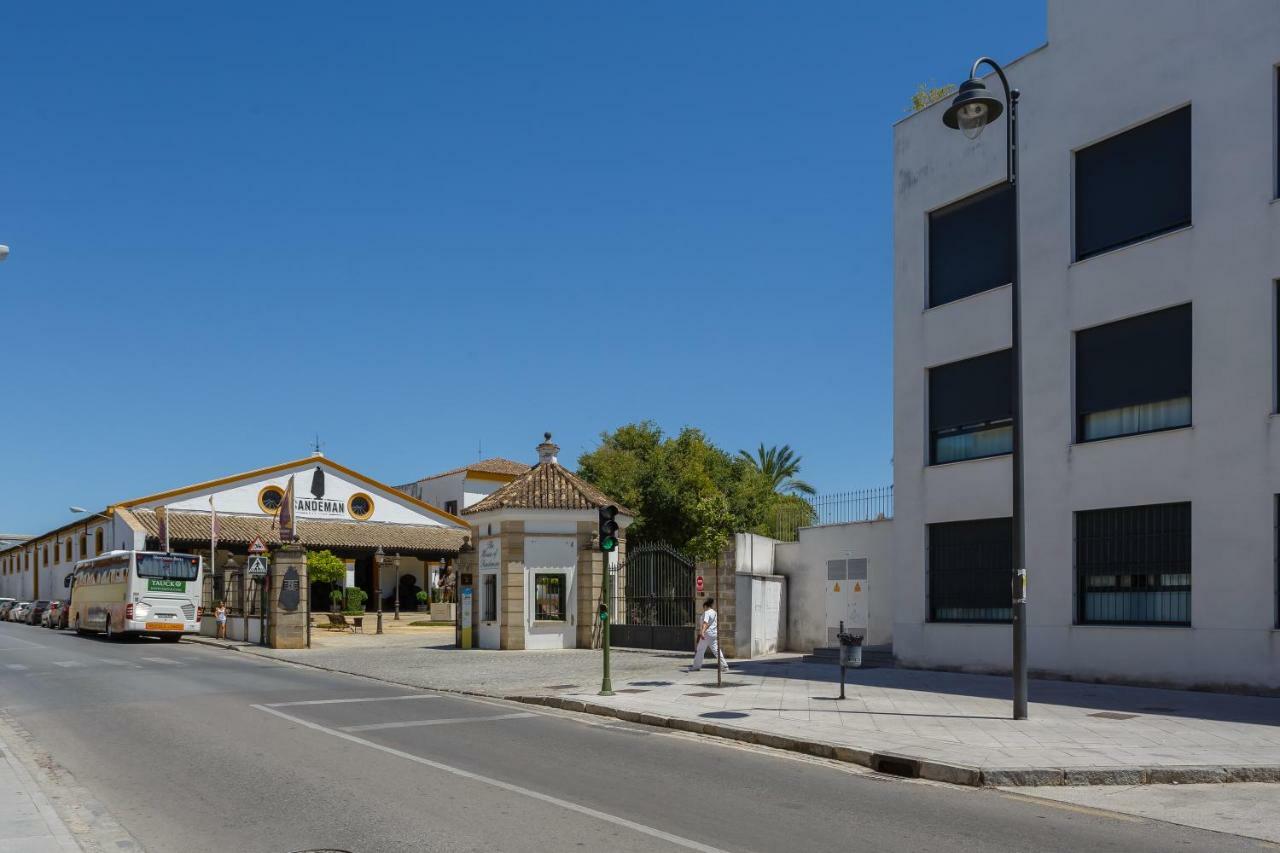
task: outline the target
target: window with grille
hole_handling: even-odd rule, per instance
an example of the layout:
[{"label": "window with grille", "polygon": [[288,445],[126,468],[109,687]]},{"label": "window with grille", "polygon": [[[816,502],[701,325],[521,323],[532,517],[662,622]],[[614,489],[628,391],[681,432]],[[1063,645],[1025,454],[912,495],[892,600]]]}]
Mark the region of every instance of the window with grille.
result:
[{"label": "window with grille", "polygon": [[974,195],[929,214],[929,306],[933,307],[1011,283],[1014,269],[1014,216],[1012,188],[1005,182],[997,187]]},{"label": "window with grille", "polygon": [[497,620],[497,574],[490,573],[482,576],[482,610],[481,621],[493,622]]},{"label": "window with grille", "polygon": [[534,575],[534,619],[541,621],[567,621],[566,578],[564,574],[547,574],[539,573]]},{"label": "window with grille", "polygon": [[1191,224],[1191,106],[1187,106],[1076,152],[1075,162],[1075,258],[1081,260]]},{"label": "window with grille", "polygon": [[1190,304],[1178,306],[1076,332],[1076,384],[1077,440],[1081,442],[1190,426],[1192,401],[1192,314]]},{"label": "window with grille", "polygon": [[1012,518],[1005,517],[928,525],[929,620],[937,622],[1007,622],[1012,620]]},{"label": "window with grille", "polygon": [[939,464],[1011,453],[1013,417],[1011,349],[997,352],[933,368],[929,372],[930,464]]},{"label": "window with grille", "polygon": [[1075,512],[1075,543],[1077,584],[1077,621],[1081,624],[1117,624],[1138,625],[1159,624],[1190,625],[1191,583],[1191,503],[1162,504]]}]

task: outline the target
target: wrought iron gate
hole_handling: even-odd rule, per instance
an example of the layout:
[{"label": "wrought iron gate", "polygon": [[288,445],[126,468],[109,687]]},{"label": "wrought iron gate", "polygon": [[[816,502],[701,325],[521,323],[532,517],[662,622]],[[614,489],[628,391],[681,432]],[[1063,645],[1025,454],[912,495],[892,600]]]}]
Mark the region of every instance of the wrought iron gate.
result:
[{"label": "wrought iron gate", "polygon": [[613,600],[609,606],[614,619],[611,629],[611,643],[616,646],[684,651],[692,649],[695,640],[696,622],[695,583],[696,569],[695,562],[665,543],[646,543],[628,547],[612,579]]}]

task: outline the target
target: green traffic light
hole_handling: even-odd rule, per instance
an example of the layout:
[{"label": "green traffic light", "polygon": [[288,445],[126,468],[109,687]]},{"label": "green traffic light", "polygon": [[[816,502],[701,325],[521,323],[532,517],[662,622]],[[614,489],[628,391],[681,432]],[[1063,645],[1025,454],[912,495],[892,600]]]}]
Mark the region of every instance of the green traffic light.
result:
[{"label": "green traffic light", "polygon": [[618,544],[616,538],[610,536],[606,536],[601,541],[601,549],[606,552],[610,552],[615,550]]}]

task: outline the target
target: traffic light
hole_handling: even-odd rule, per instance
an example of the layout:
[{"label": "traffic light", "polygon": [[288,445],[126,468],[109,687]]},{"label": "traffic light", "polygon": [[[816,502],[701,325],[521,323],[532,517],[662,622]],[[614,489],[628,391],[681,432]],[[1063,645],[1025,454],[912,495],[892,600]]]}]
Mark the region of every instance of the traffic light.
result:
[{"label": "traffic light", "polygon": [[618,543],[618,534],[619,526],[615,519],[619,509],[613,505],[599,508],[599,538],[601,551],[608,553],[616,550]]}]

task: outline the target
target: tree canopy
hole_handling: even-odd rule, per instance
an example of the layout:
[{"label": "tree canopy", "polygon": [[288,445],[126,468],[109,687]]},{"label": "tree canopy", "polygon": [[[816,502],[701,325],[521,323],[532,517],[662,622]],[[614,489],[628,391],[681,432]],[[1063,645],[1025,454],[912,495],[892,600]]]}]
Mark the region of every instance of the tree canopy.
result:
[{"label": "tree canopy", "polygon": [[953,83],[938,87],[929,86],[924,83],[920,83],[916,92],[912,94],[910,105],[906,110],[907,113],[913,113],[925,108],[945,98],[956,91],[957,87]]},{"label": "tree canopy", "polygon": [[309,581],[337,584],[346,578],[346,567],[344,562],[327,549],[318,551],[308,551],[306,555],[307,572]]},{"label": "tree canopy", "polygon": [[780,493],[799,493],[811,496],[816,493],[814,487],[807,482],[794,478],[800,469],[801,459],[788,445],[770,447],[767,450],[762,442],[759,447],[757,456],[753,456],[746,450],[739,450],[739,456],[763,474],[770,483],[773,490]]},{"label": "tree canopy", "polygon": [[[709,558],[717,554],[734,531],[770,534],[777,507],[786,504],[809,505],[799,497],[777,493],[774,483],[748,457],[734,456],[711,443],[699,429],[688,427],[669,437],[654,423],[646,420],[603,433],[598,447],[578,458],[578,474],[637,514],[627,534],[630,541],[665,541],[698,557]],[[795,468],[786,477],[798,471],[799,457],[794,458]]]}]

